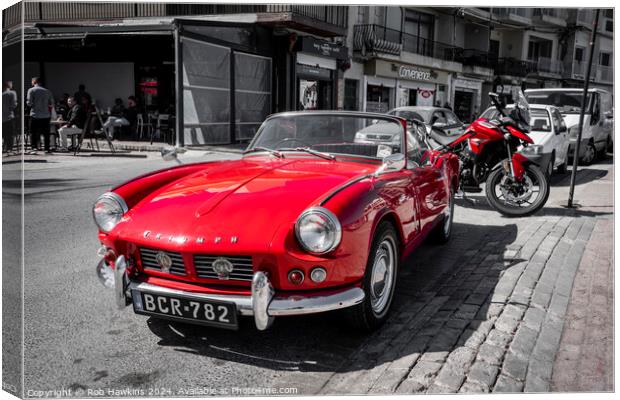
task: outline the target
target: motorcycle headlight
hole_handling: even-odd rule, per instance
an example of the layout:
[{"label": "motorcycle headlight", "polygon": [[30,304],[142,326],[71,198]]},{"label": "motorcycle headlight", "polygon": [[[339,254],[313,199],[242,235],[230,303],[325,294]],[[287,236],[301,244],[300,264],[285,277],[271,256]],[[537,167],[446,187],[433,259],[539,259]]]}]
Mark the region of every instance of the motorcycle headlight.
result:
[{"label": "motorcycle headlight", "polygon": [[341,226],[337,218],[333,213],[326,209],[321,207],[312,207],[301,214],[297,220],[295,226],[295,232],[297,239],[302,247],[307,251],[314,254],[325,254],[335,249],[340,244],[342,233]]},{"label": "motorcycle headlight", "polygon": [[93,217],[98,227],[104,232],[109,232],[116,226],[123,216],[128,210],[127,204],[125,202],[122,197],[111,191],[100,196],[95,203],[93,207]]}]

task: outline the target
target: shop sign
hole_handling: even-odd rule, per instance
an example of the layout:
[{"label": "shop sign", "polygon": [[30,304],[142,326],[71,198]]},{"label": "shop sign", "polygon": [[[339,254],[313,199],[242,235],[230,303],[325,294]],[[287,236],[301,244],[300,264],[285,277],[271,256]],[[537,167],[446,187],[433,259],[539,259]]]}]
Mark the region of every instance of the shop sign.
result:
[{"label": "shop sign", "polygon": [[454,86],[457,87],[475,90],[480,91],[482,86],[482,82],[480,81],[465,79],[459,78],[454,80]]},{"label": "shop sign", "polygon": [[331,71],[324,68],[310,66],[301,64],[297,64],[297,75],[301,77],[308,78],[306,79],[315,78],[321,80],[331,80]]},{"label": "shop sign", "polygon": [[400,78],[419,81],[433,81],[437,79],[438,75],[435,71],[431,70],[422,70],[415,67],[408,67],[408,66],[392,64],[392,70],[397,70]]},{"label": "shop sign", "polygon": [[334,43],[316,39],[312,37],[303,36],[298,39],[298,46],[297,50],[303,52],[336,59],[346,59],[348,56],[348,51],[347,47]]},{"label": "shop sign", "polygon": [[410,81],[434,83],[443,84],[447,84],[449,75],[446,71],[436,70],[412,65],[402,64],[375,59],[366,64],[365,73],[371,76],[380,76]]}]

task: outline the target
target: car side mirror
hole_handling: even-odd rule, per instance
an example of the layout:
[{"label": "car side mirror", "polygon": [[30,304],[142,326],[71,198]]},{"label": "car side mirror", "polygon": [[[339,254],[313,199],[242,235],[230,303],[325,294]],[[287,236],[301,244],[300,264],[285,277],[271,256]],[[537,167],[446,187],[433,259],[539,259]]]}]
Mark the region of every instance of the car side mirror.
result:
[{"label": "car side mirror", "polygon": [[175,160],[179,163],[182,163],[181,162],[178,158],[178,154],[182,154],[186,152],[186,148],[173,147],[169,146],[161,149],[160,153],[164,161],[171,161]]},{"label": "car side mirror", "polygon": [[377,171],[375,174],[377,176],[384,173],[399,171],[405,168],[407,163],[406,160],[405,155],[401,153],[395,153],[383,158],[383,163],[381,167]]},{"label": "car side mirror", "polygon": [[562,132],[567,132],[568,130],[566,125],[565,124],[561,124],[559,128],[558,129],[557,134],[564,133]]}]

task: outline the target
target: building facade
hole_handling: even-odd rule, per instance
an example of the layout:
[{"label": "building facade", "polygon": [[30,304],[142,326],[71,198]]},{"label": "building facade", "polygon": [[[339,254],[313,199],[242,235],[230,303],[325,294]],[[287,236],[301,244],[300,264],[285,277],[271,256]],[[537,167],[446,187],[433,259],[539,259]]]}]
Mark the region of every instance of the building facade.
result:
[{"label": "building facade", "polygon": [[[104,111],[115,99],[135,95],[145,116],[151,113],[171,114],[177,144],[194,145],[248,141],[263,120],[270,113],[291,110],[337,109],[385,112],[398,106],[425,105],[449,105],[462,121],[469,122],[489,105],[488,91],[501,92],[510,102],[514,88],[582,87],[595,9],[354,6],[281,5],[245,5],[134,3],[25,2],[14,5],[3,11],[3,50],[5,57],[3,80],[23,81],[27,90],[30,76],[41,76],[57,98],[76,89],[83,82]],[[592,86],[611,89],[613,82],[613,9],[601,10],[591,81]],[[24,50],[24,76],[20,76],[21,46]]]}]

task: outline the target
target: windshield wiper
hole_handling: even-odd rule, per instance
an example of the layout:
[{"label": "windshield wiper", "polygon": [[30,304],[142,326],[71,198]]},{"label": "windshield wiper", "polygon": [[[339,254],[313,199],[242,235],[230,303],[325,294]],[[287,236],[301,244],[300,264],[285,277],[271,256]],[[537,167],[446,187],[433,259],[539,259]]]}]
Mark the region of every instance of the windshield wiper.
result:
[{"label": "windshield wiper", "polygon": [[322,158],[329,160],[335,160],[336,158],[334,155],[327,153],[317,151],[312,149],[308,147],[299,147],[295,148],[284,148],[279,150],[296,151],[302,151],[316,156]]},{"label": "windshield wiper", "polygon": [[244,151],[243,154],[246,154],[259,151],[265,151],[279,158],[285,158],[283,154],[279,151],[260,146],[259,146]]}]

